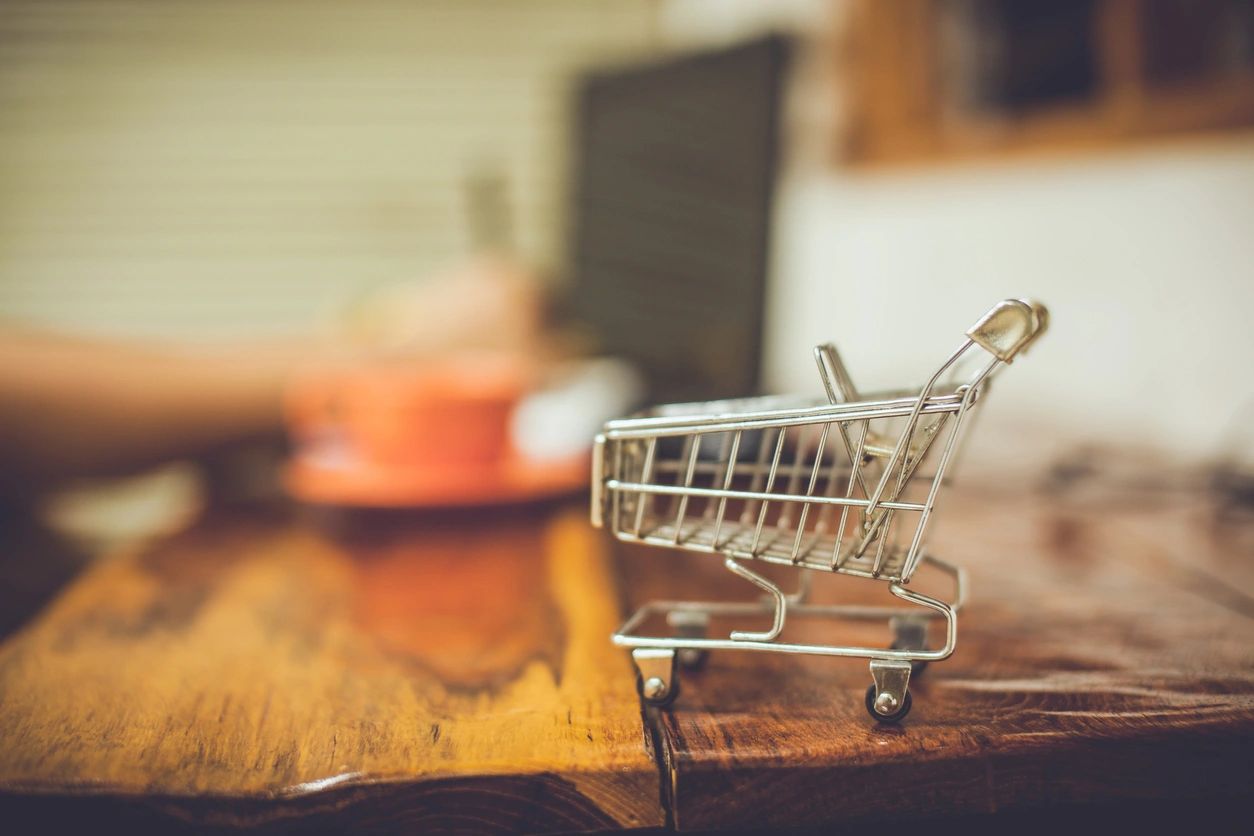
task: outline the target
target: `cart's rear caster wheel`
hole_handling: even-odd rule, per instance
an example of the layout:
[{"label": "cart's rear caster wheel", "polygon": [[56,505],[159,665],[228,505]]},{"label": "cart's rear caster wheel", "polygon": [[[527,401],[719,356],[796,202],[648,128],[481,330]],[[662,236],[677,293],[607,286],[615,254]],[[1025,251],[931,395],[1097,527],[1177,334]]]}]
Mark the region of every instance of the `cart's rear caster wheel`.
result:
[{"label": "cart's rear caster wheel", "polygon": [[647,679],[637,674],[636,681],[636,690],[642,701],[647,705],[659,708],[667,707],[675,701],[679,694],[679,683],[677,678],[672,678],[669,683],[663,683],[658,677],[651,677]]},{"label": "cart's rear caster wheel", "polygon": [[[929,662],[926,660],[911,660],[912,675],[916,676],[921,674],[927,669]],[[917,650],[921,648],[905,647],[898,642],[894,641],[889,648],[893,650]]]},{"label": "cart's rear caster wheel", "polygon": [[876,688],[874,684],[867,688],[865,699],[865,707],[872,718],[883,723],[896,723],[902,721],[912,708],[912,698],[910,692],[906,691],[904,698],[898,705],[891,695],[886,693],[882,695],[885,710],[889,713],[882,713],[877,709],[876,700]]},{"label": "cart's rear caster wheel", "polygon": [[704,668],[708,661],[709,655],[709,650],[687,648],[677,651],[677,662],[679,666],[688,671],[698,671]]},{"label": "cart's rear caster wheel", "polygon": [[[668,613],[667,620],[678,639],[704,639],[708,637],[709,614],[703,611],[679,609]],[[708,659],[708,649],[688,647],[680,649],[676,652],[676,660],[679,666],[687,670],[693,671],[703,669]]]},{"label": "cart's rear caster wheel", "polygon": [[[889,647],[893,650],[922,651],[927,648],[928,623],[925,619],[895,616],[890,622],[893,633],[893,640]],[[925,660],[911,661],[912,673],[916,675],[922,673],[929,663]]]}]

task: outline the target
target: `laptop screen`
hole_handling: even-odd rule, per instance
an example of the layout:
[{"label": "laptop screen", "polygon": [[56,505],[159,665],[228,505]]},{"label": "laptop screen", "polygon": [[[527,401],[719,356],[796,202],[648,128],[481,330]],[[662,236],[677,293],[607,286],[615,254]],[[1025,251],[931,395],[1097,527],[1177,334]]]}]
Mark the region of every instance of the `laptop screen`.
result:
[{"label": "laptop screen", "polygon": [[773,37],[718,51],[693,54],[653,65],[596,73],[584,79],[578,95],[572,221],[573,263],[572,312],[593,334],[601,351],[631,360],[641,368],[654,401],[695,400],[746,395],[757,391],[772,195],[776,171],[777,117],[787,46],[782,38]]}]

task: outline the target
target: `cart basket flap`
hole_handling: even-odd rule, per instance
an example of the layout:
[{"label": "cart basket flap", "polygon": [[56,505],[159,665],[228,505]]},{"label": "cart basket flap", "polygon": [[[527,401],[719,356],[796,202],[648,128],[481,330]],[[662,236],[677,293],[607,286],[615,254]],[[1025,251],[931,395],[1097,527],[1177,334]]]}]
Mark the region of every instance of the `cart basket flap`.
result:
[{"label": "cart basket flap", "polygon": [[1045,331],[1048,321],[1048,311],[1042,304],[1029,300],[1010,299],[1000,302],[967,331],[967,337],[1002,361],[1008,363]]}]

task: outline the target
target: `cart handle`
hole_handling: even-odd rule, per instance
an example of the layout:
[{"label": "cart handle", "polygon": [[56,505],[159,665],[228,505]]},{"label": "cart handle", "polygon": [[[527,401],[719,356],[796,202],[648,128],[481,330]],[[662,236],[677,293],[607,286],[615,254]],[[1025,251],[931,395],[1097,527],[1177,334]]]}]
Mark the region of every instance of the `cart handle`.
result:
[{"label": "cart handle", "polygon": [[[905,454],[923,406],[940,378],[974,343],[989,352],[993,357],[968,384],[955,419],[958,425],[950,434],[937,465],[930,491],[908,555],[906,569],[910,569],[920,544],[923,531],[946,467],[954,448],[963,417],[981,385],[1001,363],[1008,364],[1043,333],[1048,324],[1048,311],[1042,304],[1029,300],[1009,299],[998,303],[966,332],[967,340],[950,356],[925,385],[887,463],[863,513],[864,543],[870,543],[870,536],[885,519],[885,511],[879,509],[884,499],[895,500],[904,480],[906,463]],[[895,474],[902,475],[896,492],[885,494],[889,480]]]},{"label": "cart handle", "polygon": [[1004,363],[1010,364],[1016,355],[1023,351],[1045,331],[1048,325],[1048,310],[1041,304],[1032,300],[1010,299],[1000,302],[989,311],[965,333],[975,343]]}]

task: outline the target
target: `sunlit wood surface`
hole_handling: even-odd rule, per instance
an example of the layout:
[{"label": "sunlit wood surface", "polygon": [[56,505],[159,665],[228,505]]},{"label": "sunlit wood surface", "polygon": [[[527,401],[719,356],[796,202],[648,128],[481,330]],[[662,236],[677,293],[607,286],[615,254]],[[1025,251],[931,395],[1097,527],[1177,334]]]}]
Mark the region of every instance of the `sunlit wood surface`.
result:
[{"label": "sunlit wood surface", "polygon": [[[655,764],[647,749],[628,661],[605,641],[620,615],[602,542],[587,528],[582,505],[562,512],[542,507],[495,513],[368,517],[316,523],[235,514],[209,518],[181,536],[106,562],[71,587],[39,620],[0,649],[0,792],[30,796],[94,795],[81,809],[156,824],[185,820],[230,826],[350,826],[414,832],[433,829],[562,831],[662,825]],[[55,817],[68,809],[58,802],[36,812]]]}]

